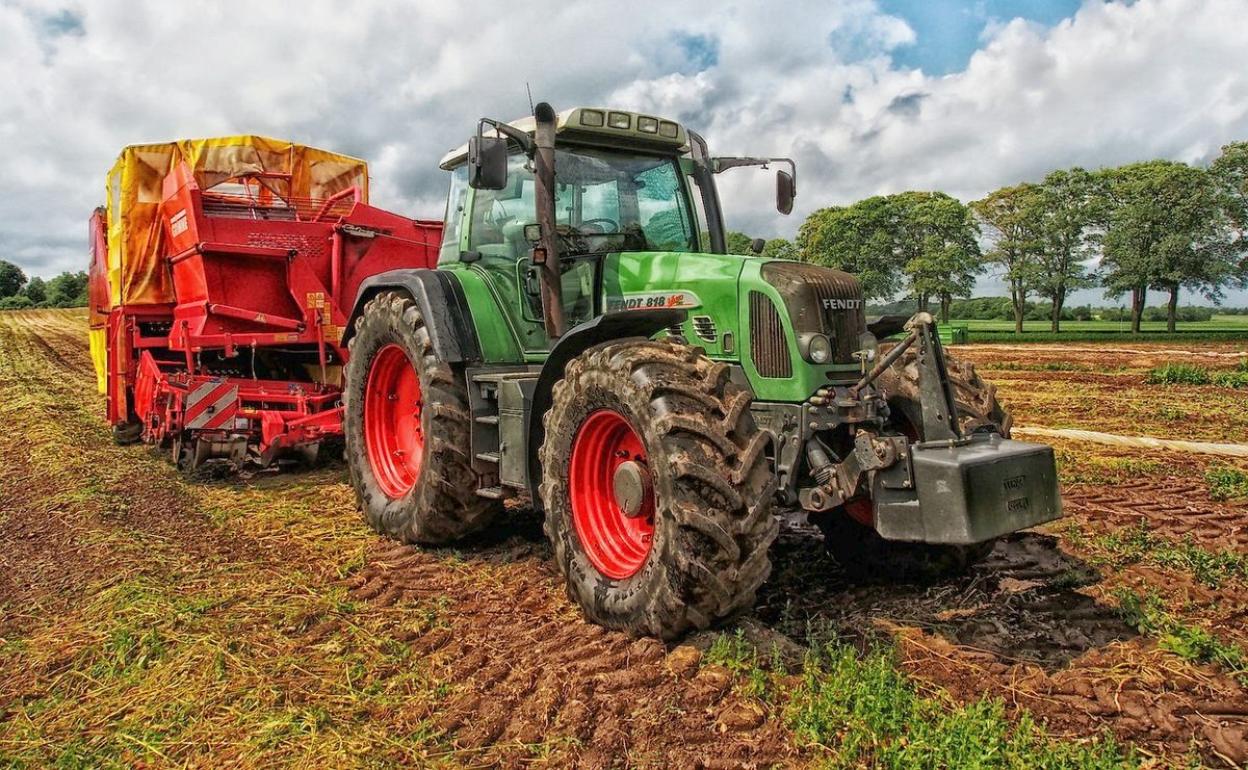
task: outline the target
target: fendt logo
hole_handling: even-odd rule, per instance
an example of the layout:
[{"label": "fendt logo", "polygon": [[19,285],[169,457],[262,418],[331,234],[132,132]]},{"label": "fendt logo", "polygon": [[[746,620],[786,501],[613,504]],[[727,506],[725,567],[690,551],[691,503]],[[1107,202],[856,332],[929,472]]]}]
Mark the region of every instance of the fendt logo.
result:
[{"label": "fendt logo", "polygon": [[828,310],[856,310],[861,308],[863,304],[863,299],[858,299],[826,298],[822,300],[822,306]]},{"label": "fendt logo", "polygon": [[690,291],[677,291],[673,292],[656,292],[624,294],[620,296],[607,296],[606,303],[608,312],[613,312],[639,310],[660,310],[677,308],[686,309],[699,307],[701,303],[697,295]]}]

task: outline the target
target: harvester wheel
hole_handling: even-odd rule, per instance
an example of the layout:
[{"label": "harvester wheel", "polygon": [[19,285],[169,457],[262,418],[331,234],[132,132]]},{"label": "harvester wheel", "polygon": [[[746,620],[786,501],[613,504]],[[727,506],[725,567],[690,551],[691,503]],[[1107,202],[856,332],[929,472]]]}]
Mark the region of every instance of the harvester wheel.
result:
[{"label": "harvester wheel", "polygon": [[[850,576],[861,579],[890,578],[929,580],[963,572],[989,555],[995,540],[965,546],[885,541],[871,525],[870,501],[862,498],[822,515],[811,517],[824,533],[825,547]],[[963,434],[992,430],[1008,438],[1013,417],[998,402],[995,386],[981,379],[972,363],[957,360],[945,354],[946,364]],[[919,374],[915,352],[911,349],[878,378],[876,385],[886,396],[891,411],[890,424],[913,440],[919,440],[922,421],[919,397]]]},{"label": "harvester wheel", "polygon": [[498,503],[475,495],[479,485],[469,457],[470,411],[464,371],[437,358],[424,319],[411,297],[399,292],[383,292],[369,302],[357,322],[344,377],[344,429],[350,474],[365,520],[374,530],[404,542],[442,544],[484,529],[501,507]]},{"label": "harvester wheel", "polygon": [[142,439],[143,427],[143,423],[136,420],[112,425],[112,435],[114,442],[118,445],[129,445],[137,443]]},{"label": "harvester wheel", "polygon": [[628,340],[595,347],[568,363],[564,378],[556,384],[541,453],[543,472],[541,495],[546,508],[545,528],[571,597],[596,624],[670,639],[749,609],[771,568],[768,552],[779,524],[771,514],[775,483],[766,454],[768,439],[756,426],[750,412],[751,395],[730,382],[727,366],[710,361],[699,349],[667,340]]}]

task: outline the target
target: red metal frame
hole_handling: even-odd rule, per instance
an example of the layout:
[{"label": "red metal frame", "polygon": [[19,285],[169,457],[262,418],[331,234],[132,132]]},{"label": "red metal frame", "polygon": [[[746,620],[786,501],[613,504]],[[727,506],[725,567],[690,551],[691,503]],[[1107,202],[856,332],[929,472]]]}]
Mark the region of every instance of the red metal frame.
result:
[{"label": "red metal frame", "polygon": [[[285,451],[304,448],[341,433],[341,366],[348,359],[341,332],[362,281],[388,269],[435,266],[441,239],[441,222],[409,219],[368,205],[354,186],[324,200],[232,195],[200,190],[189,167],[181,162],[164,179],[161,213],[166,270],[171,270],[175,301],[170,304],[121,305],[107,309],[107,417],[112,425],[142,422],[144,440],[163,444],[174,439],[246,440],[254,460],[266,465]],[[257,356],[282,362],[292,379],[265,379],[256,377]],[[92,218],[94,263],[103,263],[105,219],[98,211]],[[107,297],[106,270],[92,270],[92,293]]]}]

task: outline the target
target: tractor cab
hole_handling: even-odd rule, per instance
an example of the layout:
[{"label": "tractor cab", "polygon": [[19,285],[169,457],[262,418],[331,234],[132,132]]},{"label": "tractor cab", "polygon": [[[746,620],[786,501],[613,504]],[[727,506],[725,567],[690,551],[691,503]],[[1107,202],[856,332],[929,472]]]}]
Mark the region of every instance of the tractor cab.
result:
[{"label": "tractor cab", "polygon": [[[452,268],[472,263],[489,275],[494,289],[511,299],[505,303],[528,351],[545,350],[567,330],[627,301],[617,286],[603,286],[603,261],[616,254],[700,255],[691,259],[668,256],[658,259],[671,273],[707,254],[724,254],[724,228],[712,174],[735,166],[793,162],[787,159],[708,158],[704,141],[677,123],[647,115],[615,110],[579,108],[555,114],[539,115],[506,124],[486,118],[479,123],[477,136],[441,160],[452,176],[439,266]],[[778,207],[786,214],[791,208],[794,191],[793,172],[778,171]],[[538,137],[545,134],[552,146],[539,150]],[[602,301],[603,289],[620,302]],[[670,301],[670,297],[651,297],[648,302]],[[549,180],[541,176],[554,168]]]}]

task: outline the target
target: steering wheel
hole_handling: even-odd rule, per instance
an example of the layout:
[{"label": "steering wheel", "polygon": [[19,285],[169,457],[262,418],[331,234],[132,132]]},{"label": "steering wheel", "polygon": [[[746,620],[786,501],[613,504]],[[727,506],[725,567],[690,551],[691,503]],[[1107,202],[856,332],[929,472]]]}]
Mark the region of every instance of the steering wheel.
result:
[{"label": "steering wheel", "polygon": [[581,227],[590,226],[600,229],[598,234],[614,233],[619,231],[619,224],[616,222],[607,218],[592,218],[581,221]]}]

